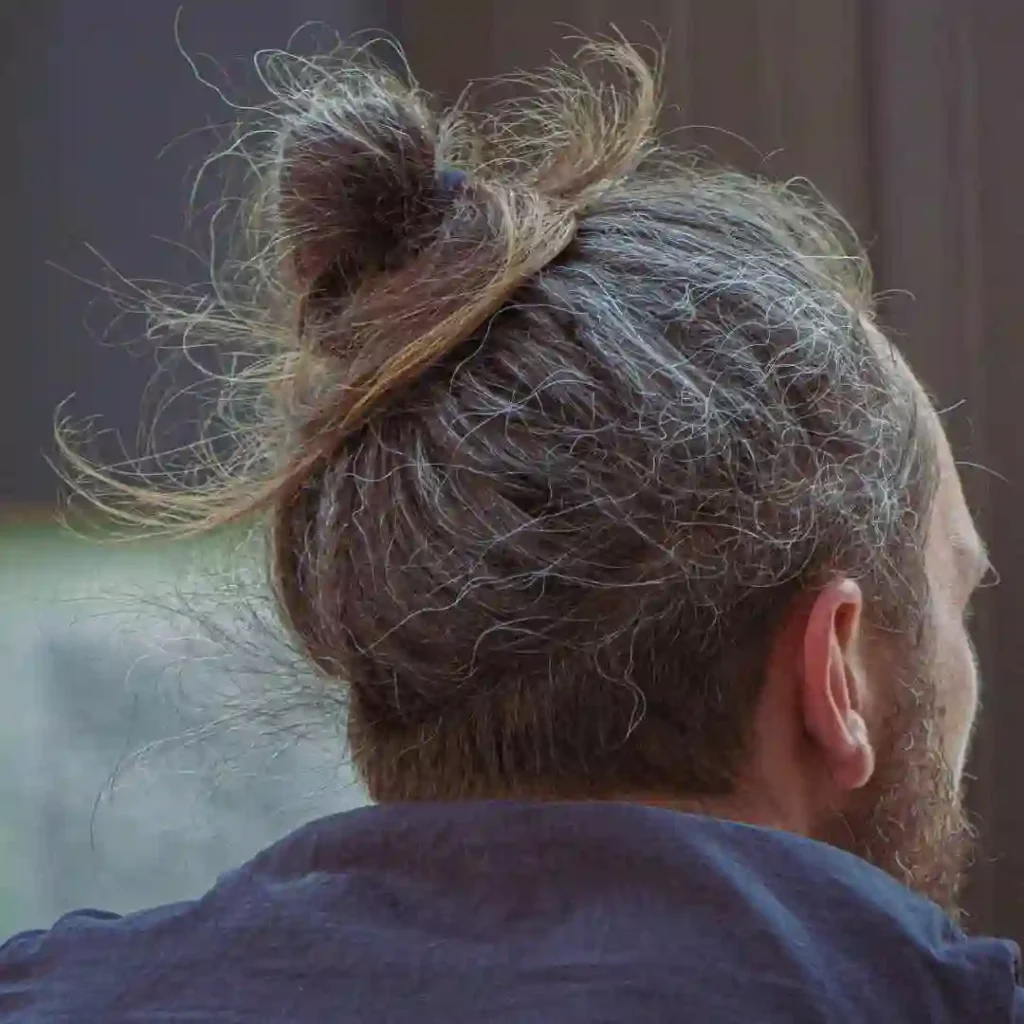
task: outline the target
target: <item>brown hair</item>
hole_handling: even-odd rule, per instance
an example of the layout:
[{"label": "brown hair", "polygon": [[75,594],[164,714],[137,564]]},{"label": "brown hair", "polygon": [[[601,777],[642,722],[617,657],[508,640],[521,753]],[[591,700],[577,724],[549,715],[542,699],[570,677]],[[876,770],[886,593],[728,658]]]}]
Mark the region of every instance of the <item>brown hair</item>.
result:
[{"label": "brown hair", "polygon": [[267,79],[277,83],[256,196],[253,255],[243,266],[246,298],[157,309],[159,325],[206,332],[253,359],[230,383],[246,395],[245,425],[199,486],[154,488],[103,473],[68,449],[70,464],[98,504],[132,521],[200,531],[259,512],[271,529],[274,585],[284,620],[320,673],[348,691],[348,725],[355,765],[376,799],[450,798],[471,795],[721,794],[729,791],[741,766],[771,630],[792,595],[840,571],[863,580],[877,623],[906,629],[919,609],[917,552],[934,483],[933,459],[912,388],[864,329],[871,307],[867,265],[844,223],[811,194],[656,151],[656,77],[634,49],[590,46],[582,72],[559,68],[483,118],[461,108],[440,114],[414,85],[361,55],[315,61],[268,56]]}]

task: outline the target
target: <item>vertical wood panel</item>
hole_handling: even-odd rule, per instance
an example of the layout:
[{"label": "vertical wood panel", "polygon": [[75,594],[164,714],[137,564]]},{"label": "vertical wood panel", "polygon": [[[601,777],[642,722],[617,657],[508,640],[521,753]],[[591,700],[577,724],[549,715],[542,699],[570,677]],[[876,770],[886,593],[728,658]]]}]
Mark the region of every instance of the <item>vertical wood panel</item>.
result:
[{"label": "vertical wood panel", "polygon": [[1024,939],[1024,806],[1020,781],[1024,776],[1024,746],[1020,738],[1024,709],[1021,667],[1024,663],[1024,633],[1019,622],[1024,604],[1024,533],[1020,511],[1024,497],[1024,448],[1020,436],[1020,413],[1024,383],[1024,290],[1021,286],[1021,255],[1024,251],[1024,67],[1019,46],[1024,34],[1024,5],[988,1],[963,6],[969,24],[977,146],[975,181],[967,184],[978,214],[980,238],[977,248],[983,263],[974,278],[979,328],[960,362],[964,374],[983,380],[983,399],[974,415],[984,417],[985,443],[980,456],[1007,479],[992,481],[987,509],[994,559],[1004,579],[985,607],[988,634],[983,652],[987,672],[983,792],[991,858],[991,914],[987,923],[992,929]]},{"label": "vertical wood panel", "polygon": [[864,6],[861,0],[827,0],[813,4],[803,0],[786,0],[771,4],[757,4],[761,100],[759,116],[777,133],[771,143],[782,148],[779,171],[807,176],[840,209],[863,234],[870,235],[874,228],[869,169],[867,92],[864,86],[866,51]]},{"label": "vertical wood panel", "polygon": [[[398,0],[394,7],[393,19],[396,32],[404,48],[416,77],[429,90],[450,101],[457,97],[468,82],[508,70],[496,66],[494,51],[493,28],[495,5],[484,0],[433,0],[429,3],[412,0]],[[524,13],[523,22],[533,21]]]}]

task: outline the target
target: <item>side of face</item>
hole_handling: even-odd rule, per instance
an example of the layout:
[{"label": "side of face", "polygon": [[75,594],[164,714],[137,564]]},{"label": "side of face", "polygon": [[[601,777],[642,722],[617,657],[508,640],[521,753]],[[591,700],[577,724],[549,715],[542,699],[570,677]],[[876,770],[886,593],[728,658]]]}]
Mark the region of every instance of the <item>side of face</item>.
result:
[{"label": "side of face", "polygon": [[772,659],[758,726],[759,785],[770,792],[783,826],[820,838],[865,857],[956,913],[955,900],[970,832],[961,804],[960,787],[979,701],[979,676],[966,618],[972,597],[988,568],[985,551],[967,504],[948,440],[930,403],[920,390],[920,399],[934,433],[939,478],[928,527],[924,558],[928,594],[923,649],[916,639],[884,633],[867,624],[862,590],[854,580],[837,578],[798,605],[780,635]]},{"label": "side of face", "polygon": [[937,723],[946,759],[958,785],[961,781],[979,705],[979,672],[968,624],[971,599],[989,571],[989,564],[985,549],[965,500],[961,483],[947,438],[940,428],[938,455],[941,476],[926,547],[926,565],[929,587],[931,624],[932,676],[936,691]]}]

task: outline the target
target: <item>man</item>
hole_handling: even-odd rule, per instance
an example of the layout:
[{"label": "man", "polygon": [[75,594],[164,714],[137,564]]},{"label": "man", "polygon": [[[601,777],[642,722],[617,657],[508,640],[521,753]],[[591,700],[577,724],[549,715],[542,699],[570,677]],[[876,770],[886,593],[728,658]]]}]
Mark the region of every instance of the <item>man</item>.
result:
[{"label": "man", "polygon": [[988,565],[938,416],[907,365],[873,324],[864,264],[833,215],[789,189],[686,163],[651,160],[654,79],[631,49],[603,49],[632,87],[611,93],[563,70],[536,99],[484,124],[436,117],[421,95],[382,70],[356,63],[292,69],[262,199],[268,229],[246,279],[272,283],[271,298],[184,315],[189,330],[223,331],[234,354],[248,329],[258,355],[273,334],[285,351],[241,376],[276,403],[207,487],[157,494],[71,459],[93,481],[120,488],[133,521],[157,511],[206,529],[258,512],[271,526],[274,597],[293,638],[319,670],[312,691],[322,707],[345,691],[353,762],[378,806],[312,823],[224,879],[198,901],[120,917],[85,911],[0,950],[0,1021],[739,1021],[990,1022],[1024,1019],[1013,944],[964,936],[953,921],[968,835],[959,790],[978,702],[978,677],[964,616]]}]

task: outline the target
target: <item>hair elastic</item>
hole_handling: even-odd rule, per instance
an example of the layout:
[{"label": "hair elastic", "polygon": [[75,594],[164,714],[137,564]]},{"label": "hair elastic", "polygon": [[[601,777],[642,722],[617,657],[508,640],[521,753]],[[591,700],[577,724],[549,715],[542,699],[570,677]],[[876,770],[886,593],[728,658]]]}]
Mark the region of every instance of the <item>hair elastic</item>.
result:
[{"label": "hair elastic", "polygon": [[466,186],[468,182],[468,176],[465,171],[455,168],[448,167],[439,169],[438,176],[438,181],[443,191],[450,193],[456,193],[462,191]]}]

